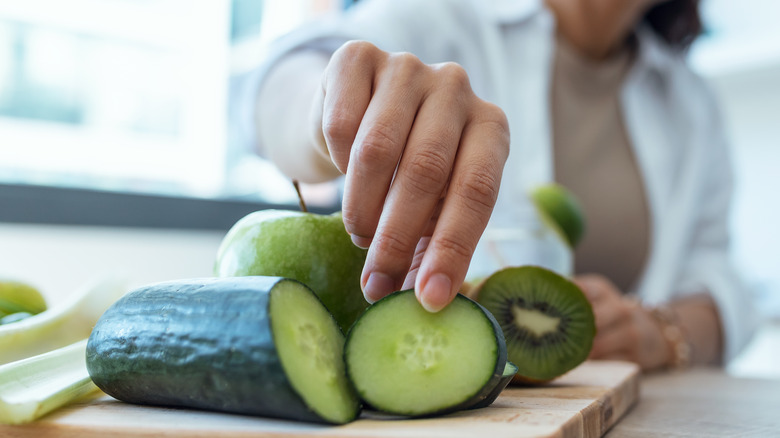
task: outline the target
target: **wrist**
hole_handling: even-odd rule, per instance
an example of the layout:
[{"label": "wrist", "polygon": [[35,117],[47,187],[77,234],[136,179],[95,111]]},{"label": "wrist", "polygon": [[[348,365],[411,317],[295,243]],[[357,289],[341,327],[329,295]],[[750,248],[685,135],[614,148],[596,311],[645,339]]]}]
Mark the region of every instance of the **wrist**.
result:
[{"label": "wrist", "polygon": [[692,355],[692,348],[678,316],[673,307],[666,305],[660,305],[646,308],[648,314],[655,324],[658,330],[666,350],[665,358],[658,368],[663,368],[675,370],[684,369],[690,366]]}]

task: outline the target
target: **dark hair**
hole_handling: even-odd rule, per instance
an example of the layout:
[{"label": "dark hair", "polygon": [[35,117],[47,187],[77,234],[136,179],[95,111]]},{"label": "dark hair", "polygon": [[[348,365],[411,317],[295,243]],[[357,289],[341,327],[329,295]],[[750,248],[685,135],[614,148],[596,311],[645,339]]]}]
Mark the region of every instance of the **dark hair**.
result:
[{"label": "dark hair", "polygon": [[699,0],[668,0],[652,7],[648,10],[643,19],[655,32],[673,48],[682,51],[687,50],[697,37],[702,33],[703,29],[699,8]]}]

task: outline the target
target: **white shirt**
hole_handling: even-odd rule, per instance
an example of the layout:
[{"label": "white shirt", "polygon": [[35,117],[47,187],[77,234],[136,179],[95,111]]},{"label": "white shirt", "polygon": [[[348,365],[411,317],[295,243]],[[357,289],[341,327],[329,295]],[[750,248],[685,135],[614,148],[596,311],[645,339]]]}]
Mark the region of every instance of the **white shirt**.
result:
[{"label": "white shirt", "polygon": [[[717,304],[724,331],[724,360],[732,359],[749,340],[758,323],[747,293],[730,259],[728,222],[732,185],[730,156],[715,100],[703,81],[691,72],[680,55],[671,51],[649,29],[638,29],[638,54],[621,92],[624,120],[644,182],[651,215],[650,254],[635,291],[646,303],[659,303],[679,296],[708,291]],[[494,236],[518,235],[517,228],[538,230],[536,215],[526,196],[530,187],[554,180],[550,128],[550,81],[555,42],[554,18],[538,0],[362,0],[346,14],[308,27],[281,40],[266,66],[294,50],[306,47],[332,52],[349,39],[369,40],[385,51],[409,51],[427,63],[456,61],[468,72],[475,94],[502,107],[509,119],[511,143],[497,204],[472,262],[471,276],[487,273],[496,250],[490,242]],[[541,234],[535,246],[522,239],[510,254],[525,250],[529,259],[506,258],[501,263],[535,263],[566,272],[570,269],[570,255],[555,236]]]}]

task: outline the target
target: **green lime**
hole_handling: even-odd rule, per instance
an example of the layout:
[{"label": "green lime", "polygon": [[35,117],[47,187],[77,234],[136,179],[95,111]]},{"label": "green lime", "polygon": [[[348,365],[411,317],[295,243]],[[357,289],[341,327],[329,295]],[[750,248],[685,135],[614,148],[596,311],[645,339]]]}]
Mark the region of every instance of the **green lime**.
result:
[{"label": "green lime", "polygon": [[552,183],[539,186],[531,191],[531,198],[540,213],[543,220],[555,230],[559,232],[571,248],[575,248],[584,235],[586,226],[584,214],[581,205],[574,194],[562,185]]}]

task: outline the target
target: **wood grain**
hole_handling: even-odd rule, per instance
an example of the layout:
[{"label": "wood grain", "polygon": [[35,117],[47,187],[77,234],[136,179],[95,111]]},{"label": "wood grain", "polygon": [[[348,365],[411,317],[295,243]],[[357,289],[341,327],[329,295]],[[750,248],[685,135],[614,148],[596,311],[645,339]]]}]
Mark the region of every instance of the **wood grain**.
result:
[{"label": "wood grain", "polygon": [[731,377],[720,368],[695,368],[684,372],[660,373],[643,377],[641,381],[642,401],[629,415],[607,434],[609,438],[727,437],[755,438],[780,437],[780,380],[743,378]]},{"label": "wood grain", "polygon": [[103,394],[61,410],[33,424],[22,426],[0,426],[0,436],[11,438],[72,438],[221,437],[364,437],[410,438],[487,436],[491,438],[520,437],[600,437],[628,411],[638,398],[639,369],[634,365],[622,362],[603,362],[589,361],[557,380],[545,386],[529,388],[510,387],[488,408],[461,412],[442,417],[423,419],[409,419],[385,416],[365,411],[359,420],[343,426],[326,426],[193,410],[140,406],[122,403]]}]

